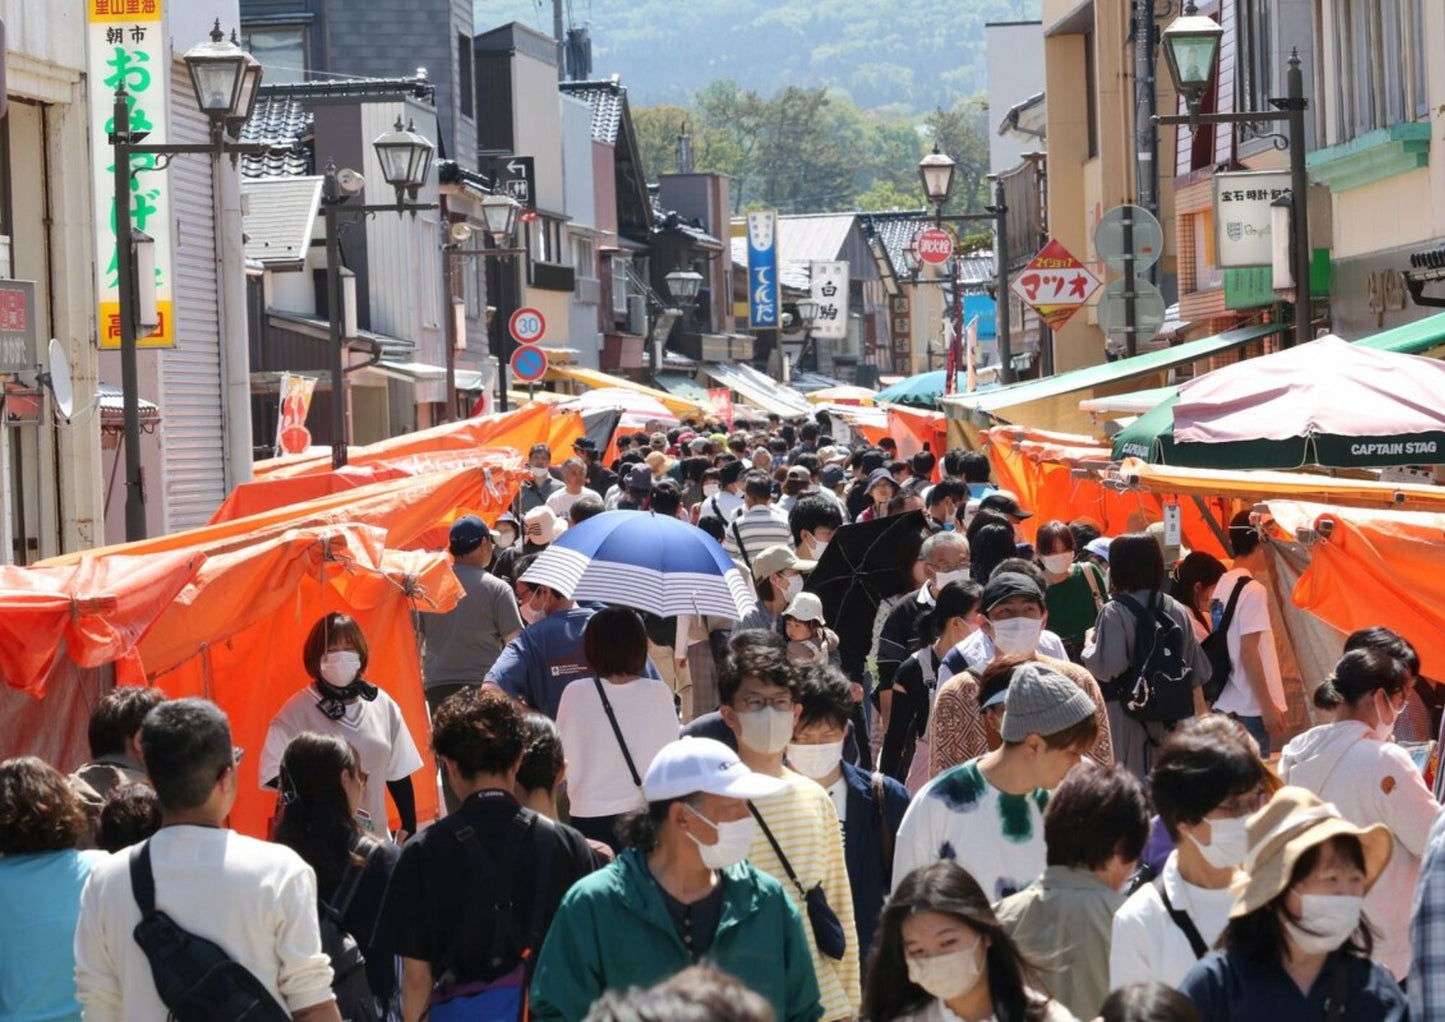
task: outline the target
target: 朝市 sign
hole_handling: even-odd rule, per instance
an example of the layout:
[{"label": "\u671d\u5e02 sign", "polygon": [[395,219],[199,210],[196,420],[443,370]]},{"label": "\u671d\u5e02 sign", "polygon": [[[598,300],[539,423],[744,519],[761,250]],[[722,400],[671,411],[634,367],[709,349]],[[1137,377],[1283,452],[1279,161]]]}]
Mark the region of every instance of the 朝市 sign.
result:
[{"label": "\u671d\u5e02 sign", "polygon": [[[120,347],[118,269],[115,230],[113,149],[108,141],[113,122],[114,92],[125,87],[131,132],[146,132],[145,145],[168,142],[168,67],[162,0],[86,0],[90,107],[90,141],[94,203],[98,302],[99,347],[113,349]],[[172,225],[168,172],[156,169],[159,156],[133,155],[129,197],[133,229],[154,238],[155,278],[137,285],[155,288],[159,326],[150,335],[137,338],[138,347],[172,347],[175,343],[173,310]]]},{"label": "\u671d\u5e02 sign", "polygon": [[1015,277],[1010,290],[1038,312],[1051,329],[1058,330],[1090,299],[1101,286],[1099,279],[1055,239],[1051,239]]}]

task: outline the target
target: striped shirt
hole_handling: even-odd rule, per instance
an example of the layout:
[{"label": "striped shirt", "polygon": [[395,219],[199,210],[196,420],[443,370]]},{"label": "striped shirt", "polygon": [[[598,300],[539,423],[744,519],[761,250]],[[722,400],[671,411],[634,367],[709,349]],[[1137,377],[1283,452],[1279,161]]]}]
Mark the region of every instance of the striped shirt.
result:
[{"label": "striped shirt", "polygon": [[758,505],[739,512],[728,524],[725,531],[724,548],[733,559],[750,572],[752,562],[763,550],[776,545],[792,546],[792,535],[786,514],[771,505]]},{"label": "striped shirt", "polygon": [[782,775],[792,786],[778,794],[753,803],[784,852],[804,891],[820,883],[849,941],[842,961],[820,954],[809,920],[803,895],[789,877],[760,826],[748,857],[755,867],[778,880],[788,892],[802,916],[824,1008],[824,1021],[856,1017],[861,1000],[859,948],[853,938],[857,932],[840,826],[835,805],[825,789],[801,775],[785,769]]}]

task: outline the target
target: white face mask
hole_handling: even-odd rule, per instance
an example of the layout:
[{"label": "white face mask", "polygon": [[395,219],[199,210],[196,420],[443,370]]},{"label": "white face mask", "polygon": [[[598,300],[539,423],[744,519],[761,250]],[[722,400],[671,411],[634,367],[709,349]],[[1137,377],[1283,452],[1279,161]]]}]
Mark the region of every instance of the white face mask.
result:
[{"label": "white face mask", "polygon": [[1307,954],[1322,954],[1331,952],[1342,946],[1359,927],[1364,900],[1361,896],[1341,895],[1303,894],[1301,898],[1300,924],[1285,919],[1285,928],[1298,947]]},{"label": "white face mask", "polygon": [[839,767],[842,757],[844,741],[840,740],[836,742],[819,744],[805,744],[789,743],[787,747],[787,759],[790,766],[798,772],[811,779],[818,780],[828,776]]},{"label": "white face mask", "polygon": [[545,481],[550,475],[549,469],[545,467],[533,466],[531,470],[534,480],[539,483]]},{"label": "white face mask", "polygon": [[324,681],[337,688],[344,688],[351,684],[359,674],[362,659],[356,652],[347,650],[324,653],[320,661],[320,672]]},{"label": "white face mask", "polygon": [[1042,630],[1042,619],[1017,617],[992,623],[995,647],[998,652],[1007,655],[1027,655],[1036,652]]},{"label": "white face mask", "polygon": [[971,573],[966,569],[939,572],[935,572],[935,581],[936,589],[941,592],[944,587],[950,583],[962,581],[969,578]]},{"label": "white face mask", "polygon": [[736,865],[745,859],[749,853],[756,833],[756,823],[751,814],[736,821],[713,822],[691,807],[685,805],[688,811],[713,827],[717,834],[717,842],[710,845],[704,844],[689,830],[688,835],[698,846],[703,864],[710,869],[724,869]]},{"label": "white face mask", "polygon": [[1062,575],[1068,572],[1074,560],[1072,553],[1065,552],[1041,556],[1040,561],[1046,572],[1056,575]]},{"label": "white face mask", "polygon": [[1245,817],[1208,819],[1211,832],[1211,843],[1203,844],[1191,830],[1188,836],[1194,843],[1207,863],[1215,869],[1231,868],[1242,864],[1248,851],[1248,842]]},{"label": "white face mask", "polygon": [[774,754],[781,752],[790,744],[793,728],[793,714],[791,710],[781,710],[765,707],[759,710],[737,713],[740,729],[740,741],[759,753]]},{"label": "white face mask", "polygon": [[705,498],[710,498],[716,495],[719,491],[719,486],[715,483],[707,483],[702,486],[702,492]]},{"label": "white face mask", "polygon": [[785,577],[783,582],[780,587],[774,587],[780,589],[780,594],[784,605],[790,604],[793,599],[802,590],[803,582],[802,578],[797,576]]},{"label": "white face mask", "polygon": [[514,544],[516,539],[515,533],[509,532],[499,532],[494,542],[498,550],[503,550],[511,548]]},{"label": "white face mask", "polygon": [[814,539],[812,543],[810,560],[820,560],[829,544],[829,540],[818,540]]},{"label": "white face mask", "polygon": [[544,612],[535,608],[529,599],[519,607],[521,617],[526,624],[533,624],[545,616]]},{"label": "white face mask", "polygon": [[946,1002],[961,996],[971,990],[977,983],[983,970],[979,948],[975,946],[969,949],[928,957],[906,956],[907,967],[909,979],[934,997]]},{"label": "white face mask", "polygon": [[1370,736],[1382,742],[1389,741],[1393,735],[1395,725],[1402,711],[1396,710],[1388,694],[1381,690],[1377,690],[1376,703],[1377,724],[1370,731]]}]

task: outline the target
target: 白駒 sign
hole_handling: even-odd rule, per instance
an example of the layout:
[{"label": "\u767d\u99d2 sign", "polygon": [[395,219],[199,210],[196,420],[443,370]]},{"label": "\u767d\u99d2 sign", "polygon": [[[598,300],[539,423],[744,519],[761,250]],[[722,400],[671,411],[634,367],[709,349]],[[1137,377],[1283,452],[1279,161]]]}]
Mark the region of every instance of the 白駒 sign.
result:
[{"label": "\u767d\u99d2 sign", "polygon": [[811,333],[817,338],[842,339],[847,336],[848,316],[849,266],[848,261],[829,261],[811,263],[811,297],[818,306]]},{"label": "\u767d\u99d2 sign", "polygon": [[1290,171],[1256,171],[1216,174],[1213,179],[1216,244],[1216,265],[1222,268],[1270,266],[1273,260],[1273,243],[1271,227],[1271,204],[1277,199],[1290,193]]},{"label": "\u767d\u99d2 sign", "polygon": [[747,237],[749,328],[754,329],[777,329],[780,325],[780,304],[776,239],[777,227],[777,214],[775,210],[748,211],[746,219]]},{"label": "\u767d\u99d2 sign", "polygon": [[1079,308],[1086,304],[1101,285],[1098,278],[1055,239],[1051,239],[1015,277],[1009,289],[1038,312],[1051,329],[1060,329]]}]

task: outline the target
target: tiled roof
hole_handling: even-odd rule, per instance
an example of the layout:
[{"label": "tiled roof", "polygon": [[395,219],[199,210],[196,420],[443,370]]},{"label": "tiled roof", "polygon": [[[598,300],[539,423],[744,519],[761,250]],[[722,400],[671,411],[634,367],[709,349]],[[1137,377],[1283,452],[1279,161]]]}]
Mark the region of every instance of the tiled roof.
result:
[{"label": "tiled roof", "polygon": [[865,230],[870,221],[876,235],[883,243],[895,274],[906,274],[904,253],[918,232],[927,226],[930,218],[922,211],[913,212],[864,215]]},{"label": "tiled roof", "polygon": [[262,266],[299,268],[304,261],[310,245],[323,183],[322,177],[279,177],[243,180],[241,187],[246,200],[243,216],[246,258],[258,261]]},{"label": "tiled roof", "polygon": [[560,83],[560,88],[563,93],[586,102],[592,107],[591,132],[594,140],[616,145],[626,104],[626,88],[621,85],[619,80],[615,78],[607,81],[567,82]]},{"label": "tiled roof", "polygon": [[267,94],[264,87],[257,98],[251,117],[242,129],[240,142],[274,142],[278,147],[263,155],[242,157],[241,169],[244,178],[300,177],[312,173],[312,154],[310,144],[313,132],[314,116],[298,97]]}]

